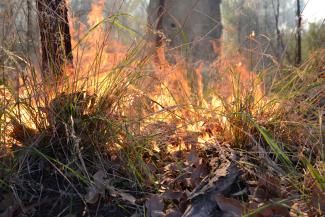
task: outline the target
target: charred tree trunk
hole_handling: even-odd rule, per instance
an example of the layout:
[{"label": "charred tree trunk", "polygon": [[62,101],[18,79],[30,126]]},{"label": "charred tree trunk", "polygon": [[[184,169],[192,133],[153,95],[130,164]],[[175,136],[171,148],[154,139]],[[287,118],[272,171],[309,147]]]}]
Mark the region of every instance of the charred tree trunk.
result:
[{"label": "charred tree trunk", "polygon": [[300,65],[302,60],[302,41],[301,36],[302,20],[301,11],[300,0],[297,0],[297,23],[296,40],[296,62],[295,60],[296,65]]},{"label": "charred tree trunk", "polygon": [[41,37],[42,57],[42,73],[43,77],[55,76],[58,77],[62,76],[63,70],[64,65],[68,64],[72,64],[73,60],[72,51],[70,29],[69,29],[67,8],[65,0],[37,0],[38,15],[40,32]]}]

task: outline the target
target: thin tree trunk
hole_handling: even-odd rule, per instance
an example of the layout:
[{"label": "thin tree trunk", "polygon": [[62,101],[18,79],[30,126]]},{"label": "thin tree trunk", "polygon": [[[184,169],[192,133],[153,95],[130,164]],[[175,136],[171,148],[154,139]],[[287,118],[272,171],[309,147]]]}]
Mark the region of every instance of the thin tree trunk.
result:
[{"label": "thin tree trunk", "polygon": [[32,22],[31,18],[32,6],[31,0],[27,0],[27,51],[28,55],[30,55],[31,49],[31,42],[33,41],[32,38]]},{"label": "thin tree trunk", "polygon": [[297,24],[296,41],[296,62],[295,60],[296,65],[300,65],[302,60],[302,50],[301,33],[302,22],[301,11],[300,0],[297,0]]},{"label": "thin tree trunk", "polygon": [[279,26],[280,8],[280,0],[276,0],[276,5],[272,0],[272,4],[274,13],[275,23],[277,43],[277,49],[276,53],[277,59],[278,61],[282,59],[283,52],[284,50],[284,46],[282,38],[281,33]]},{"label": "thin tree trunk", "polygon": [[42,57],[42,71],[43,77],[47,77],[50,75],[58,76],[62,76],[63,72],[63,66],[66,64],[72,64],[73,60],[72,53],[71,38],[69,26],[68,21],[68,15],[65,0],[37,0],[38,15],[40,32],[41,37]]}]

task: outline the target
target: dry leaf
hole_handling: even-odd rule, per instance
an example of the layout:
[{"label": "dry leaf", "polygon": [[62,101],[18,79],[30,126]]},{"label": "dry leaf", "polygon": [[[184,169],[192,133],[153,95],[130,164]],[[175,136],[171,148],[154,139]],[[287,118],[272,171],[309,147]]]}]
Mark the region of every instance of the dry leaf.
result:
[{"label": "dry leaf", "polygon": [[198,165],[195,169],[194,167],[192,174],[191,175],[191,185],[195,187],[199,185],[202,179],[202,177],[206,176],[208,174],[208,170],[206,165],[204,164],[200,164],[202,165]]},{"label": "dry leaf", "polygon": [[232,198],[227,198],[221,195],[218,195],[214,197],[221,211],[231,214],[231,216],[242,216],[244,212],[244,207],[241,203],[241,202]]},{"label": "dry leaf", "polygon": [[104,171],[102,170],[98,170],[93,176],[94,182],[89,188],[87,193],[85,197],[85,201],[90,204],[93,204],[97,202],[101,194],[104,195],[105,193],[105,181],[104,179],[106,175]]},{"label": "dry leaf", "polygon": [[217,203],[208,195],[203,195],[199,197],[198,197],[192,201],[191,202],[186,209],[183,215],[183,217],[206,217],[221,216],[222,213],[218,210]]},{"label": "dry leaf", "polygon": [[122,190],[117,189],[109,184],[107,180],[105,180],[106,174],[103,170],[98,170],[93,176],[94,180],[94,184],[90,187],[85,197],[86,202],[92,204],[96,203],[98,200],[100,195],[104,195],[105,194],[105,190],[109,190],[110,194],[115,197],[119,196],[122,200],[127,201],[134,205],[136,204],[136,198],[129,194],[121,191]]},{"label": "dry leaf", "polygon": [[122,192],[118,192],[118,194],[121,198],[122,200],[127,201],[134,205],[136,204],[136,198],[130,194]]},{"label": "dry leaf", "polygon": [[93,176],[95,186],[99,193],[104,194],[106,186],[105,188],[105,181],[106,183],[105,179],[106,175],[105,171],[101,170],[100,170],[96,172]]},{"label": "dry leaf", "polygon": [[286,207],[279,205],[271,205],[267,207],[260,212],[256,214],[256,217],[272,217],[277,216],[286,217],[290,217],[290,210]]},{"label": "dry leaf", "polygon": [[231,186],[237,179],[239,175],[239,171],[236,165],[236,163],[228,161],[227,163],[221,164],[219,168],[212,172],[211,173],[208,177],[204,178],[198,186],[192,191],[190,197],[189,195],[189,199],[192,199],[201,195],[204,195],[210,192],[213,192],[214,194],[218,193],[222,194],[223,192],[228,190]]}]

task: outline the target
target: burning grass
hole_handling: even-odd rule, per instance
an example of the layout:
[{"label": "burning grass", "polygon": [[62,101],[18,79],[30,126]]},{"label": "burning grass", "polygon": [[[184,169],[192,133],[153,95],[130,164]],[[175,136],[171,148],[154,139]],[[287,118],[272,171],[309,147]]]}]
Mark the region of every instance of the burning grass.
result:
[{"label": "burning grass", "polygon": [[[1,195],[0,210],[2,216],[66,216],[70,214],[80,216],[202,216],[202,211],[215,214],[235,216],[311,216],[322,215],[324,211],[324,132],[323,128],[324,96],[324,51],[320,51],[298,68],[286,68],[270,69],[258,74],[248,70],[240,59],[231,57],[220,57],[215,63],[194,65],[175,55],[173,64],[168,61],[162,48],[158,51],[156,56],[143,52],[148,46],[143,42],[127,47],[115,43],[114,49],[108,31],[101,31],[96,22],[90,33],[86,33],[80,43],[75,43],[75,64],[73,68],[67,66],[66,77],[52,83],[43,83],[31,65],[19,72],[20,84],[18,89],[8,81],[1,85],[1,118],[0,191]],[[114,23],[116,18],[112,17],[109,22]]]}]

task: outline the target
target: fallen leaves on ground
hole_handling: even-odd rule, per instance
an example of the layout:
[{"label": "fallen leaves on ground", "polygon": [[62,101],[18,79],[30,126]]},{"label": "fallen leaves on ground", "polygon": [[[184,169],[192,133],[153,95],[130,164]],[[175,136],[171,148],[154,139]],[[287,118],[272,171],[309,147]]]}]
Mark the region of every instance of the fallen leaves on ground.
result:
[{"label": "fallen leaves on ground", "polygon": [[104,196],[105,194],[105,190],[109,191],[110,196],[117,197],[118,197],[123,200],[128,202],[133,205],[137,204],[136,203],[136,198],[130,194],[126,193],[121,190],[114,187],[110,185],[109,181],[106,177],[105,171],[101,170],[98,170],[93,176],[93,182],[89,188],[89,189],[85,197],[86,202],[90,204],[93,204],[97,202],[100,196]]}]

